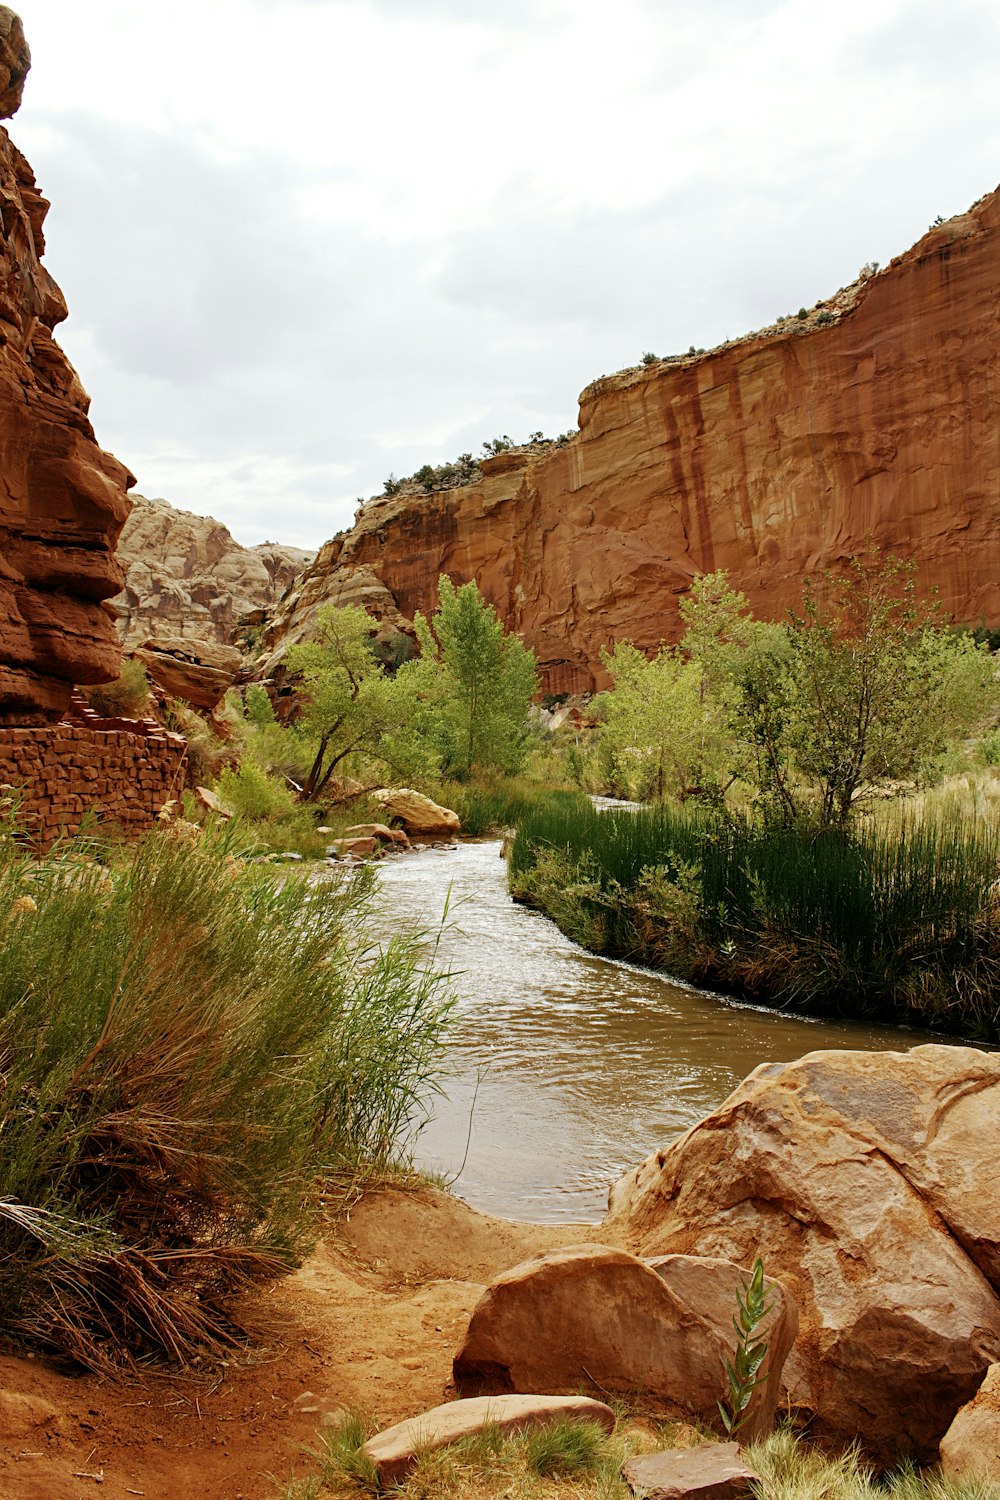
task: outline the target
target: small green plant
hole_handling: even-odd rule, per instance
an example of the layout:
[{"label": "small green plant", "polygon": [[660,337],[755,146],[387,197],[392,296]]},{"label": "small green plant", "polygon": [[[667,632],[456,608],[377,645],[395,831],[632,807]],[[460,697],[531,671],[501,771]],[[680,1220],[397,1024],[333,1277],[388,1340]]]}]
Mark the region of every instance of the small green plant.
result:
[{"label": "small green plant", "polygon": [[732,1319],[738,1340],[734,1358],[725,1361],[728,1384],[728,1405],[718,1401],[719,1411],[726,1433],[733,1438],[749,1418],[751,1404],[755,1391],[768,1377],[760,1372],[768,1349],[768,1342],[757,1337],[757,1331],[770,1309],[762,1261],[758,1256],[749,1282],[743,1281],[737,1293],[737,1315]]},{"label": "small green plant", "polygon": [[653,352],[647,351],[642,354],[641,361],[642,365],[649,366],[659,362],[659,357]]}]

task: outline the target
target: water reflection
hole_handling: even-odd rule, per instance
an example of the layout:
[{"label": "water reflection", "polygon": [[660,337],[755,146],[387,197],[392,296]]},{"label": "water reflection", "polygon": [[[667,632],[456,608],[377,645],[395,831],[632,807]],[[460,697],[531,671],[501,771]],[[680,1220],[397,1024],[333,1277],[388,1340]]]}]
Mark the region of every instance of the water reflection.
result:
[{"label": "water reflection", "polygon": [[916,1033],[806,1020],[741,1005],[693,990],[638,967],[589,955],[566,939],[546,918],[510,902],[498,842],[464,844],[454,851],[422,850],[379,866],[384,900],[379,903],[379,922],[386,927],[426,927],[438,921],[448,898],[449,916],[436,961],[454,972],[459,997],[446,1090],[417,1143],[419,1166],[455,1178],[455,1191],[479,1209],[510,1218],[543,1221],[594,1220],[602,1215],[611,1181],[716,1106],[760,1062],[790,1060],[816,1048],[907,1048],[927,1038]]}]

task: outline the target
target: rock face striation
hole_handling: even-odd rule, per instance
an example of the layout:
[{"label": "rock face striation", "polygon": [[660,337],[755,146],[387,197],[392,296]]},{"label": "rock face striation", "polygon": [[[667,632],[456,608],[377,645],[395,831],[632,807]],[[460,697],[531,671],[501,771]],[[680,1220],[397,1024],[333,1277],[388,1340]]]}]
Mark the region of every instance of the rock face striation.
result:
[{"label": "rock face striation", "polygon": [[[121,588],[122,573],[114,555],[115,542],[130,508],[126,490],[134,480],[122,464],[98,448],[88,417],[89,397],[53,336],[53,328],[68,315],[64,297],[41,261],[44,250],[43,224],[49,205],[39,191],[28,163],[0,127],[0,509],[0,724],[37,725],[59,718],[69,702],[73,684],[109,681],[118,675],[120,652],[112,611],[104,603]],[[0,5],[0,119],[15,113],[30,60],[19,18]]]},{"label": "rock face striation", "polygon": [[125,586],[114,602],[119,612],[119,630],[125,648],[133,648],[150,637],[169,637],[229,646],[240,622],[258,623],[315,556],[312,552],[268,542],[249,549],[237,543],[226,526],[214,519],[176,509],[164,500],[134,495],[134,507],[121,535],[117,554],[125,569]]},{"label": "rock face striation", "polygon": [[701,355],[677,357],[596,381],[581,394],[578,434],[567,444],[516,450],[482,461],[482,478],[464,487],[374,501],[363,508],[353,529],[325,544],[295,594],[277,614],[265,646],[303,638],[320,603],[361,602],[382,620],[434,609],[438,574],[476,581],[504,619],[538,654],[548,692],[586,691],[600,684],[599,647],[626,636],[648,649],[678,635],[677,601],[697,574],[725,567],[762,617],[775,619],[800,599],[801,579],[860,551],[869,536],[917,564],[921,585],[937,585],[943,605],[958,621],[1000,623],[1000,193],[992,193],[964,214],[935,227],[905,254],[809,312]]},{"label": "rock face striation", "polygon": [[789,1065],[761,1065],[720,1108],[615,1185],[607,1227],[639,1256],[674,1254],[724,1257],[744,1263],[759,1253],[768,1272],[779,1277],[798,1305],[801,1332],[784,1371],[793,1403],[815,1413],[815,1432],[842,1442],[859,1439],[877,1460],[891,1464],[906,1452],[929,1463],[960,1406],[975,1394],[989,1366],[1000,1360],[1000,1146],[996,1128],[1000,1099],[1000,1056],[969,1048],[927,1045],[905,1053],[815,1052]]}]

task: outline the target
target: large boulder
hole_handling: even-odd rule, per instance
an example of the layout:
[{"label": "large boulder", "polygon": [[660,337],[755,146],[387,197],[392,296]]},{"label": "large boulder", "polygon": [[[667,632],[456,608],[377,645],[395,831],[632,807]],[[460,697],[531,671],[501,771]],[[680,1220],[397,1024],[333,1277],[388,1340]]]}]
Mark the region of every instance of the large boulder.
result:
[{"label": "large boulder", "polygon": [[798,1304],[803,1333],[785,1371],[792,1401],[814,1412],[816,1433],[839,1440],[860,1439],[874,1458],[891,1463],[903,1451],[929,1462],[959,1407],[975,1393],[989,1364],[1000,1359],[1000,1308],[997,1251],[1000,1233],[1000,1056],[968,1048],[931,1045],[905,1053],[815,1052],[794,1063],[759,1067],[718,1110],[629,1174],[613,1190],[608,1228],[638,1254],[718,1255],[743,1263],[760,1253],[769,1272],[778,1272]]},{"label": "large boulder", "polygon": [[206,712],[214,711],[229,688],[233,684],[243,662],[237,649],[206,640],[197,641],[168,636],[147,639],[133,654],[142,663],[154,684],[170,697],[181,699]]},{"label": "large boulder", "polygon": [[440,806],[427,797],[414,790],[406,788],[377,789],[372,797],[384,807],[387,818],[398,820],[410,836],[450,839],[460,831],[460,820],[458,814],[451,810]]},{"label": "large boulder", "polygon": [[[748,1274],[730,1262],[672,1255],[647,1263],[625,1252],[599,1245],[579,1245],[536,1256],[497,1278],[476,1305],[463,1346],[454,1361],[455,1384],[462,1394],[569,1391],[589,1386],[625,1394],[638,1392],[676,1412],[716,1427],[720,1422],[717,1403],[727,1395],[725,1360],[733,1355],[736,1296]],[[779,1284],[769,1282],[770,1311],[760,1329],[770,1345],[744,1434],[749,1438],[771,1430],[782,1368],[797,1331],[796,1308]]]}]

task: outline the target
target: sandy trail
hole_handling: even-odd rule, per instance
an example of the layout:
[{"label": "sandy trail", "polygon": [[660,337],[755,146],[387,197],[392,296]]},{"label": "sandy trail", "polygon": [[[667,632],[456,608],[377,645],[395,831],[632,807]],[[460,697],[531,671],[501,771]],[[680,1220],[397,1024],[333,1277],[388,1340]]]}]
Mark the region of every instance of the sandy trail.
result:
[{"label": "sandy trail", "polygon": [[452,1359],[483,1286],[497,1274],[537,1251],[599,1237],[594,1226],[534,1226],[487,1218],[443,1193],[421,1188],[382,1187],[367,1194],[333,1230],[302,1269],[261,1299],[259,1317],[272,1353],[257,1365],[225,1368],[215,1380],[149,1378],[120,1384],[89,1375],[68,1377],[38,1358],[0,1356],[0,1500],[274,1500],[278,1480],[309,1468],[303,1448],[313,1444],[324,1413],[347,1407],[363,1409],[384,1425],[438,1403],[448,1395]]}]

